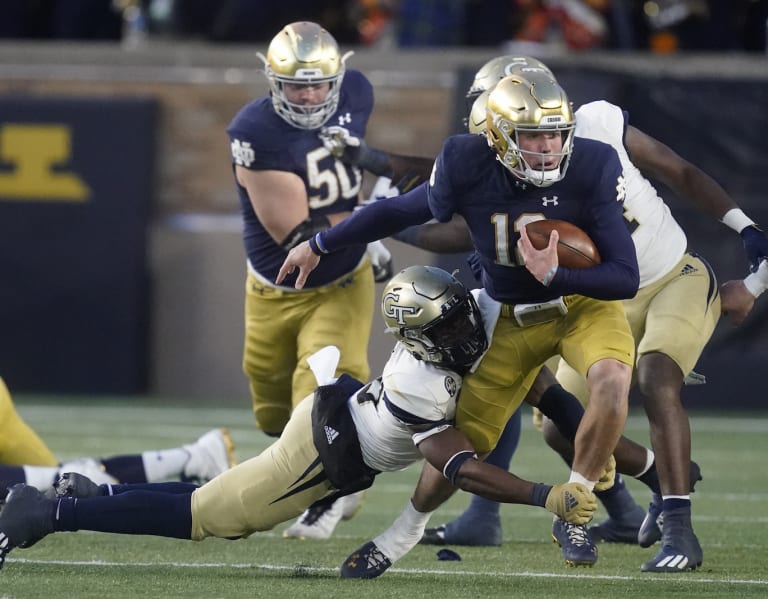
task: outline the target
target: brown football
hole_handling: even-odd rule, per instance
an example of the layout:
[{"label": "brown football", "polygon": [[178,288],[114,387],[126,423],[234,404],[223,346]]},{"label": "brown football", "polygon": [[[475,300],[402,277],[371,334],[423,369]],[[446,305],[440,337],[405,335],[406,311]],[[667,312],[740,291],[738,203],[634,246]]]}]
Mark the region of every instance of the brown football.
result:
[{"label": "brown football", "polygon": [[526,230],[533,246],[537,249],[545,249],[549,242],[550,233],[554,228],[559,232],[558,253],[559,264],[569,268],[584,268],[599,264],[601,260],[598,250],[591,239],[584,230],[569,222],[555,219],[545,219],[527,223]]}]

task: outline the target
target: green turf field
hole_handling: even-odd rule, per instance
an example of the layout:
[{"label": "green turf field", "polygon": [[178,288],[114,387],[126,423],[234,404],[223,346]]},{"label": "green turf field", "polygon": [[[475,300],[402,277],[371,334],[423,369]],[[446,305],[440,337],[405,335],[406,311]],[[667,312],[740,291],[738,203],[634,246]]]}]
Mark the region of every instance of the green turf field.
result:
[{"label": "green turf field", "polygon": [[[337,568],[348,554],[387,526],[405,503],[420,469],[380,476],[355,519],[340,524],[331,542],[282,540],[282,524],[273,531],[238,541],[212,540],[196,543],[165,539],[91,533],[57,533],[29,549],[13,551],[0,575],[0,598],[84,597],[325,598],[517,597],[522,598],[728,598],[768,597],[768,414],[702,415],[693,413],[694,456],[701,465],[704,477],[694,496],[694,524],[704,550],[704,566],[696,572],[670,575],[642,575],[639,568],[656,550],[620,545],[601,545],[598,565],[589,569],[567,569],[549,535],[552,519],[543,509],[520,506],[503,506],[504,543],[501,548],[458,548],[462,561],[438,561],[435,548],[420,545],[377,581],[340,580]],[[17,408],[62,459],[88,455],[105,455],[173,446],[190,441],[214,426],[228,426],[236,443],[238,458],[243,459],[261,451],[268,439],[254,428],[248,404],[218,408],[193,403],[186,407],[129,399],[103,402],[17,397]],[[522,442],[512,469],[525,478],[552,482],[564,480],[568,472],[531,427],[529,415],[525,416]],[[433,518],[433,525],[450,519],[461,512],[469,497],[459,494]],[[644,417],[635,413],[628,422],[627,434],[643,443],[648,439]],[[650,493],[634,480],[628,482],[639,502],[645,506]]]}]

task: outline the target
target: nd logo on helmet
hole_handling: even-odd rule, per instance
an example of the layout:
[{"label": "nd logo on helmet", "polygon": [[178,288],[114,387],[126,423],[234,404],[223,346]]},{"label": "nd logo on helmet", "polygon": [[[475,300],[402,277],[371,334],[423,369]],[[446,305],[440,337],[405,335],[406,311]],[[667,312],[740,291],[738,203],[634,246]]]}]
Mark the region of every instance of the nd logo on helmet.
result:
[{"label": "nd logo on helmet", "polygon": [[395,302],[399,301],[399,295],[395,293],[388,293],[383,297],[382,304],[382,310],[385,317],[392,318],[400,325],[406,325],[405,316],[407,315],[412,316],[418,313],[418,308],[411,306],[404,306],[396,304]]}]

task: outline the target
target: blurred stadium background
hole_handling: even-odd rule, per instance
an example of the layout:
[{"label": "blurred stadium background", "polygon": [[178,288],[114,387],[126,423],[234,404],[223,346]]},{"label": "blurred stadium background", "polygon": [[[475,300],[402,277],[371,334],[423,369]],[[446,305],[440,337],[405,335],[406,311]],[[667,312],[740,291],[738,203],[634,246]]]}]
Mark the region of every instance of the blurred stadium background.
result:
[{"label": "blurred stadium background", "polygon": [[[768,59],[764,45],[768,2],[494,1],[396,2],[273,2],[5,0],[0,17],[0,372],[14,394],[142,396],[250,404],[241,364],[244,261],[225,127],[242,104],[268,92],[255,55],[286,22],[310,18],[326,25],[345,47],[356,50],[348,65],[365,73],[375,86],[376,104],[367,140],[373,145],[403,154],[434,156],[447,135],[460,131],[466,87],[480,64],[501,53],[528,53],[548,62],[576,105],[595,99],[608,99],[628,109],[632,124],[660,139],[715,177],[756,221],[768,224],[764,168],[768,122]],[[709,383],[685,391],[688,408],[762,408],[762,370],[768,355],[768,307],[760,301],[742,328],[722,321],[698,367]],[[747,274],[739,237],[668,195],[670,205],[689,235],[690,246],[711,261],[721,281]],[[463,256],[437,257],[388,240],[397,269],[415,262],[466,270]],[[376,320],[369,354],[374,370],[384,363],[392,343]]]}]

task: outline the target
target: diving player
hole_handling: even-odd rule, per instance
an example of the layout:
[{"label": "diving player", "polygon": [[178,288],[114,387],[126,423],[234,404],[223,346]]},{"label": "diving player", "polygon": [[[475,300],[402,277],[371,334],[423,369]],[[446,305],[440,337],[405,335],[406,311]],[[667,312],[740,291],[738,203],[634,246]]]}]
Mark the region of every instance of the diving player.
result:
[{"label": "diving player", "polygon": [[[542,506],[569,522],[584,524],[596,510],[595,496],[579,481],[553,486],[529,482],[479,460],[467,438],[452,425],[463,376],[479,360],[488,347],[485,313],[493,320],[498,306],[481,291],[476,298],[452,275],[435,267],[411,266],[392,278],[384,290],[381,304],[384,321],[398,341],[381,377],[365,385],[346,375],[334,380],[339,355],[327,347],[310,358],[310,366],[321,386],[298,405],[279,439],[258,456],[230,469],[202,487],[181,483],[97,486],[84,477],[65,475],[57,486],[58,498],[52,501],[34,487],[14,485],[0,514],[0,568],[11,549],[30,546],[52,532],[83,530],[131,534],[146,534],[198,541],[208,537],[239,538],[271,528],[321,500],[331,501],[336,495],[371,484],[378,473],[401,470],[424,457],[452,485],[500,501]],[[409,533],[404,548],[398,540],[379,539],[380,545],[393,560],[417,543],[431,514],[416,494],[399,522]],[[542,403],[541,409],[556,418],[569,410],[561,406],[550,410]],[[580,412],[582,407],[573,399],[573,406]]]}]

